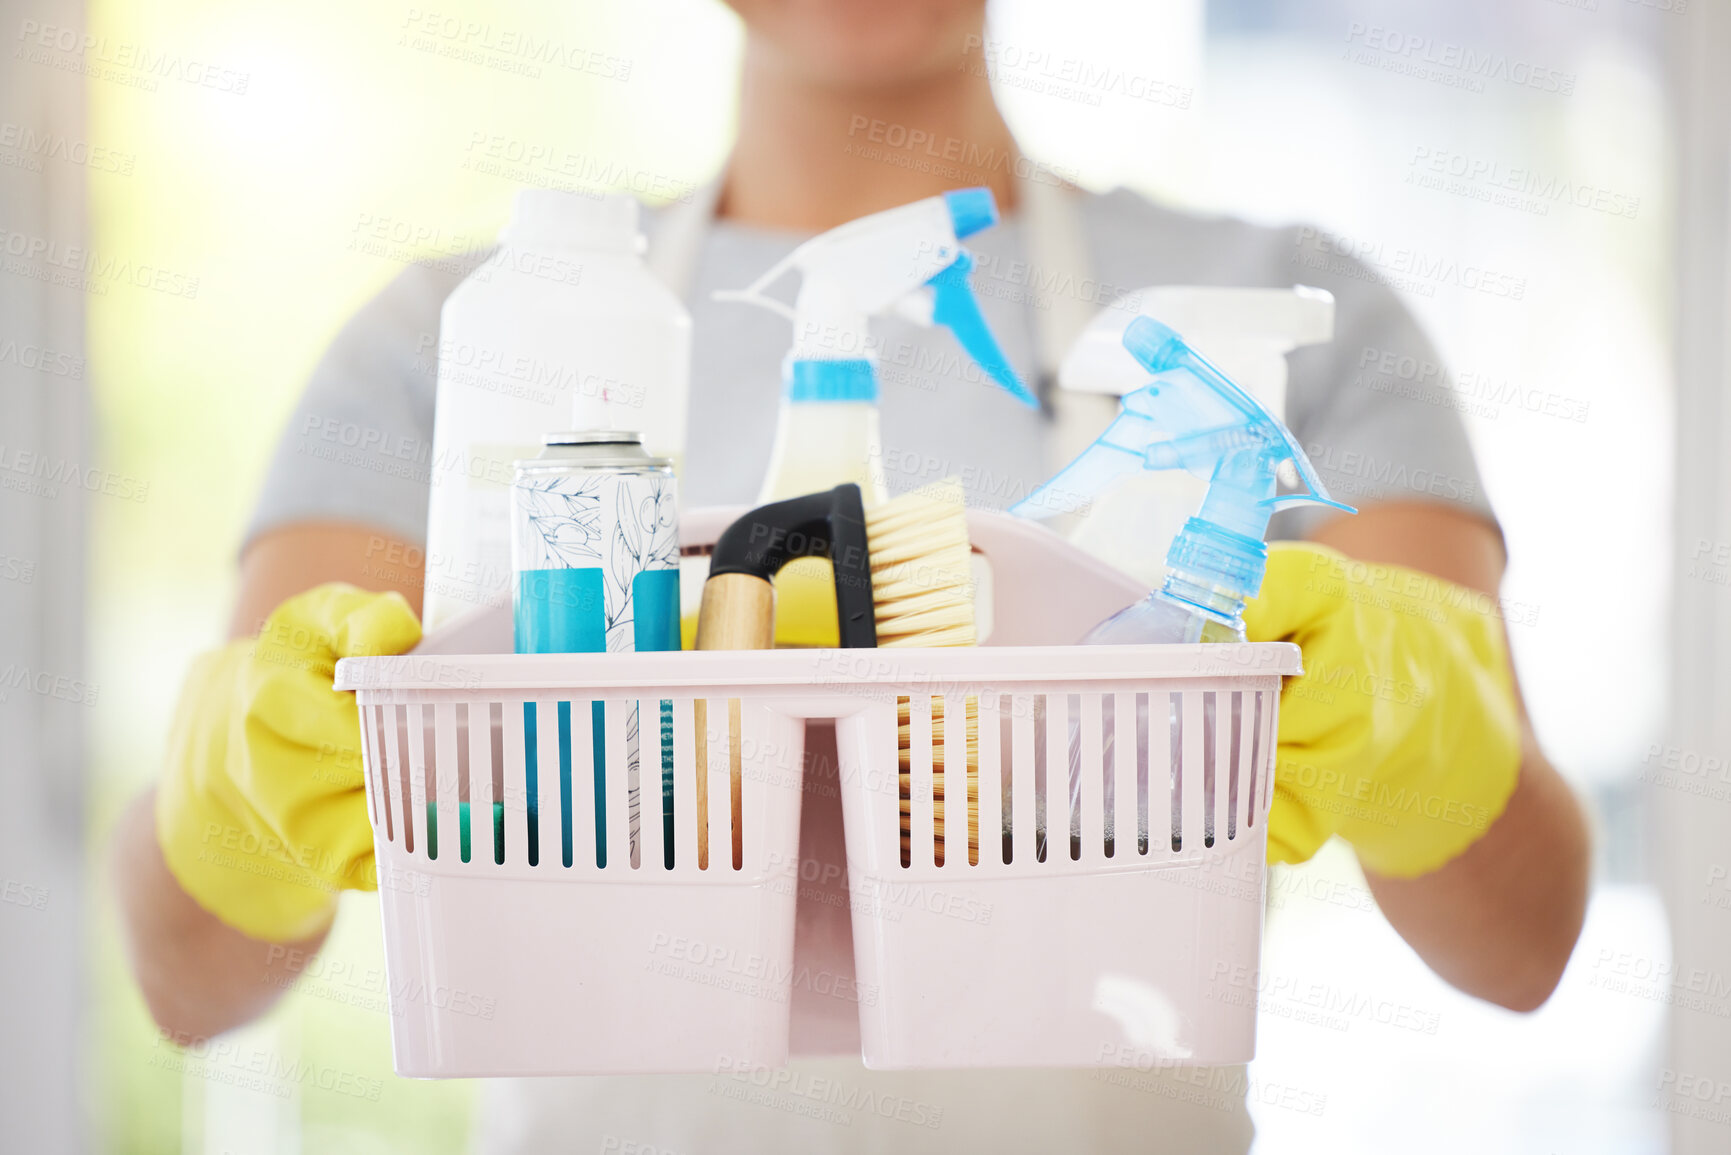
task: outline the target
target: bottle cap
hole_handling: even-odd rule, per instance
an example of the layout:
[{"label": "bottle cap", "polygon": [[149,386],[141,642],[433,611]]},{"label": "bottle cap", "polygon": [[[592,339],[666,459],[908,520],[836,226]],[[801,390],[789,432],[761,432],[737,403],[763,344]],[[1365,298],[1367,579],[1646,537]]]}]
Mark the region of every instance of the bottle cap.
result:
[{"label": "bottle cap", "polygon": [[1208,521],[1192,517],[1172,543],[1167,556],[1167,565],[1171,570],[1205,578],[1208,584],[1232,591],[1240,597],[1254,596],[1259,591],[1266,566],[1267,548],[1262,540],[1233,532]]},{"label": "bottle cap", "polygon": [[595,197],[559,189],[528,189],[517,192],[512,218],[500,235],[501,243],[529,249],[572,248],[614,252],[641,253],[647,245],[639,229],[639,204],[633,196],[618,194]]}]

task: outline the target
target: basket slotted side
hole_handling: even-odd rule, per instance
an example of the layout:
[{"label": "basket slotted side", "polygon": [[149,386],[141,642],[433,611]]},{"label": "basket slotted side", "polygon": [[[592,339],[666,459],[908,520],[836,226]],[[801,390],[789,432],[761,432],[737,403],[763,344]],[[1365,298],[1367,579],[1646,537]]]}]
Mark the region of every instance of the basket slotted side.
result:
[{"label": "basket slotted side", "polygon": [[[1105,680],[1083,676],[1020,683],[919,685],[843,720],[837,728],[848,821],[848,859],[859,982],[880,994],[862,1013],[862,1041],[868,1065],[884,1067],[1071,1066],[1249,1061],[1253,1054],[1266,844],[1281,678],[1255,673],[1224,678]],[[966,717],[973,733],[943,724]]]},{"label": "basket slotted side", "polygon": [[[1294,646],[1041,647],[935,651],[833,651],[350,659],[339,665],[338,688],[360,690],[370,798],[380,867],[398,1068],[404,1074],[460,1075],[713,1069],[721,1062],[773,1065],[784,1061],[804,719],[836,718],[858,984],[880,996],[860,1007],[864,1057],[877,1066],[1112,1065],[1126,1054],[1176,1061],[1239,1062],[1253,1051],[1254,997],[1242,999],[1243,974],[1253,983],[1261,923],[1262,859],[1280,677],[1299,669]],[[560,765],[559,732],[539,721],[569,700],[579,750],[581,704],[637,702],[640,720],[672,702],[675,866],[655,870],[654,822],[639,823],[639,861],[562,862],[564,806],[559,775],[536,775],[538,863],[511,855],[511,823],[529,824],[526,749],[534,748],[538,767]],[[979,834],[978,852],[937,854],[932,742],[932,717],[971,719],[936,744]],[[1182,729],[1177,744],[1179,846],[1159,822],[1162,705],[1175,694]],[[727,799],[733,759],[741,765],[745,850],[740,871],[730,870]],[[504,804],[506,862],[480,854],[474,809]],[[711,870],[697,869],[695,799],[701,764],[710,805]],[[1084,774],[1074,858],[1069,828],[1068,763],[1072,732]],[[902,776],[898,711],[908,710],[909,864],[902,865]],[[430,786],[442,840],[435,860],[424,837],[407,846]],[[1146,850],[1132,787],[1139,747],[1150,762]],[[624,743],[606,726],[608,800],[620,798]],[[471,802],[471,861],[447,851],[461,801]],[[1208,734],[1223,790],[1194,789]],[[1103,808],[1112,796],[1116,830],[1137,831],[1105,852]],[[993,799],[1010,801],[1010,837],[992,840]],[[487,710],[488,731],[456,724],[462,703]],[[474,770],[496,752],[509,772],[496,785]],[[491,1016],[456,1010],[455,988],[491,1007]],[[525,742],[520,710],[536,703],[537,736]],[[1048,816],[1046,855],[1037,852],[1040,793]],[[703,743],[696,732],[696,701],[709,702]],[[1207,827],[1211,801],[1215,844],[1188,837]],[[609,1018],[607,1004],[651,1009]],[[630,822],[607,805],[603,824]],[[566,992],[549,1015],[548,990]],[[1205,730],[1210,695],[1218,725]],[[465,790],[460,748],[471,761]]]},{"label": "basket slotted side", "polygon": [[[369,811],[374,823],[397,1069],[401,1074],[441,1076],[715,1070],[720,1062],[777,1065],[785,1060],[803,723],[759,701],[575,688],[556,692],[363,688],[359,694]],[[671,771],[670,809],[664,811],[663,770]],[[736,816],[740,826],[739,857],[733,855]],[[736,815],[731,789],[740,782]]]}]

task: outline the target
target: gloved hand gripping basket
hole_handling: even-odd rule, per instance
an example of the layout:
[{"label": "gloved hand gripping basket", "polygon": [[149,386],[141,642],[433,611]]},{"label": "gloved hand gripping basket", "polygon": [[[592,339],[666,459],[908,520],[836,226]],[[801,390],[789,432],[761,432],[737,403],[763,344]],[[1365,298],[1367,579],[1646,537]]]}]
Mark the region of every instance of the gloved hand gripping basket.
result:
[{"label": "gloved hand gripping basket", "polygon": [[1214,1064],[1246,1061],[1254,1054],[1255,988],[1262,922],[1263,869],[1281,676],[1299,672],[1297,648],[1282,644],[1078,647],[1023,644],[1074,636],[1145,591],[1085,561],[1047,532],[1009,518],[970,515],[970,536],[993,566],[990,643],[979,648],[540,655],[422,653],[341,662],[337,686],[357,692],[386,938],[396,1069],[406,1076],[458,1076],[683,1071],[782,1065],[789,1056],[805,726],[809,719],[835,719],[862,1058],[874,1068],[1112,1065],[1130,1060]]}]

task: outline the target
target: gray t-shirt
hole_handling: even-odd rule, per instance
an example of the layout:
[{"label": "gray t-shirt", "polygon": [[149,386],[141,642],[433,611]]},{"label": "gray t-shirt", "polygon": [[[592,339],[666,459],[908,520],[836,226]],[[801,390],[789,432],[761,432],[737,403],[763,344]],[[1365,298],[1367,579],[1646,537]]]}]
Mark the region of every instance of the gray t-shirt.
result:
[{"label": "gray t-shirt", "polygon": [[[1159,284],[1284,287],[1303,282],[1332,291],[1336,299],[1336,339],[1291,353],[1285,417],[1336,499],[1359,505],[1385,500],[1438,501],[1492,518],[1438,355],[1400,300],[1357,262],[1324,251],[1311,230],[1274,229],[1174,212],[1123,190],[1082,199],[1081,215],[1095,277],[1081,289],[1101,308],[1117,293]],[[383,530],[415,544],[425,540],[440,306],[476,258],[408,268],[350,320],[316,368],[274,456],[247,537],[296,521],[343,520]],[[693,506],[749,504],[758,493],[774,435],[782,357],[791,340],[787,321],[762,309],[711,300],[713,290],[741,287],[788,253],[804,236],[718,222],[706,232],[686,297],[694,324],[688,451],[680,484],[682,501]],[[893,493],[951,473],[967,476],[969,503],[1000,509],[1014,503],[1049,474],[1054,423],[1049,409],[1025,409],[982,377],[947,332],[888,317],[873,322],[880,349],[882,431],[888,485]],[[968,240],[979,261],[973,278],[983,313],[1017,371],[1048,397],[1051,383],[1039,379],[1033,340],[1036,311],[1051,308],[1049,281],[1028,264],[1022,223],[1013,217]],[[1301,509],[1278,516],[1273,536],[1299,537],[1328,511]]]},{"label": "gray t-shirt", "polygon": [[[934,1151],[978,1148],[1243,1152],[1251,1141],[1245,1068],[1193,1071],[869,1072],[855,1059],[806,1059],[772,1089],[716,1075],[492,1082],[481,1137],[485,1152],[630,1149],[625,1142],[674,1151]],[[1435,351],[1397,297],[1355,262],[1320,251],[1312,233],[1181,214],[1121,191],[1082,198],[1081,214],[1093,270],[1089,304],[1103,308],[1118,293],[1158,284],[1283,287],[1307,282],[1336,296],[1336,340],[1291,354],[1287,420],[1336,498],[1362,506],[1378,500],[1433,500],[1492,517]],[[407,269],[347,324],[317,368],[276,452],[247,536],[298,521],[342,519],[424,544],[440,307],[476,258]],[[681,497],[692,506],[751,503],[759,490],[773,437],[789,325],[779,315],[710,299],[713,290],[742,287],[785,255],[803,236],[718,222],[705,234],[686,297],[694,322],[689,429]],[[873,322],[881,359],[882,430],[888,486],[893,492],[954,473],[969,477],[969,502],[1002,509],[1026,494],[1049,473],[1055,432],[1050,408],[1026,410],[981,377],[947,334],[893,319]],[[1019,373],[1049,399],[1051,383],[1040,379],[1032,336],[1055,288],[1029,263],[1022,223],[1013,217],[968,241],[980,261],[973,278],[985,317]],[[813,1086],[849,1088],[849,1095],[912,1105],[906,1116],[856,1112],[844,1123],[811,1107]],[[1327,511],[1297,510],[1278,516],[1273,533],[1299,537]]]}]

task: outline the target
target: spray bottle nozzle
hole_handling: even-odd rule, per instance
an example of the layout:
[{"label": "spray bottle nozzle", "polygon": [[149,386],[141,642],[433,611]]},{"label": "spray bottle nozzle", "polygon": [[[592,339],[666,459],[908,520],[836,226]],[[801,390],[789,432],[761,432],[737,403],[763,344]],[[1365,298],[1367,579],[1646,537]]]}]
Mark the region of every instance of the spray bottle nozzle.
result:
[{"label": "spray bottle nozzle", "polygon": [[958,259],[927,282],[933,293],[931,321],[949,329],[966,351],[992,379],[1024,405],[1037,408],[1039,402],[1020,380],[988,328],[968,280],[975,261],[963,250]]},{"label": "spray bottle nozzle", "polygon": [[954,235],[959,241],[998,223],[999,216],[993,195],[988,188],[976,187],[949,191],[942,195],[950,214]]},{"label": "spray bottle nozzle", "polygon": [[[998,222],[999,216],[991,190],[981,187],[956,190],[858,219],[809,240],[743,290],[716,292],[715,299],[757,304],[793,320],[795,340],[785,371],[790,385],[802,380],[802,374],[823,379],[822,395],[796,398],[802,400],[876,400],[876,377],[867,329],[868,318],[893,311],[917,323],[946,326],[990,378],[1025,405],[1038,406],[1034,395],[1023,385],[984,321],[967,276],[975,263],[958,241]],[[765,290],[791,268],[801,271],[802,283],[794,308],[766,295]],[[852,362],[841,398],[832,395],[833,364]]]},{"label": "spray bottle nozzle", "polygon": [[[1091,499],[1118,477],[1142,470],[1183,469],[1211,483],[1202,506],[1174,541],[1167,558],[1169,573],[1243,597],[1254,596],[1259,588],[1266,552],[1262,539],[1270,516],[1279,509],[1306,503],[1355,513],[1352,507],[1331,500],[1304,452],[1288,430],[1258,400],[1196,352],[1170,327],[1143,315],[1132,321],[1123,335],[1123,344],[1154,380],[1123,397],[1121,413],[1086,452],[1012,509],[1019,515],[1041,518],[1076,506],[1079,499]],[[1278,470],[1285,460],[1293,463],[1305,492],[1278,496]]]}]

